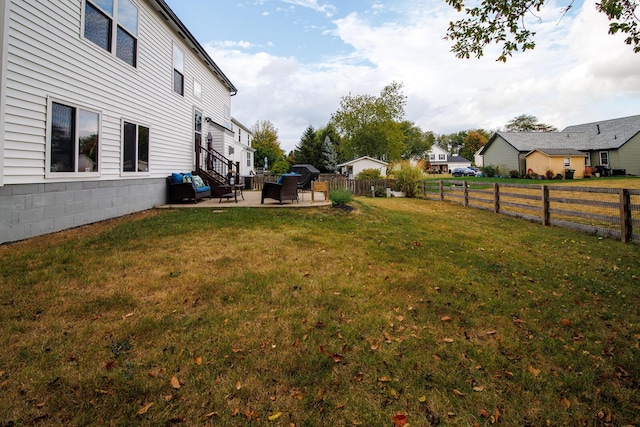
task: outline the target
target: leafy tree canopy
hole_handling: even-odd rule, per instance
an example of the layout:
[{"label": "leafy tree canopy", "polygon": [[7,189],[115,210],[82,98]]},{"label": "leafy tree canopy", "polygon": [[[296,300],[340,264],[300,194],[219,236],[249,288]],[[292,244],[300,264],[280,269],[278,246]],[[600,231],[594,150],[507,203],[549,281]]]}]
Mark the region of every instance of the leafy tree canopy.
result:
[{"label": "leafy tree canopy", "polygon": [[428,152],[431,148],[435,141],[435,135],[431,132],[425,132],[418,126],[415,123],[408,121],[401,122],[401,126],[404,136],[404,150],[402,156],[402,158],[406,160],[413,159],[422,160],[426,158]]},{"label": "leafy tree canopy", "polygon": [[[529,16],[536,17],[535,13],[539,11],[545,5],[545,0],[484,1],[476,7],[466,7],[463,0],[446,0],[448,4],[455,8],[459,12],[464,12],[467,17],[450,23],[445,38],[453,41],[452,51],[458,58],[468,58],[473,55],[479,59],[484,53],[484,49],[492,43],[502,45],[502,52],[496,60],[505,62],[512,53],[520,50],[524,51],[535,48],[535,33],[527,29],[525,23],[525,18]],[[631,45],[636,53],[640,52],[640,36],[639,19],[635,12],[639,2],[638,0],[603,0],[595,5],[598,11],[605,14],[610,21],[609,34],[619,33],[628,34],[625,43]],[[565,9],[565,14],[572,8],[574,0],[567,0],[568,4]]]},{"label": "leafy tree canopy", "polygon": [[508,122],[505,127],[505,130],[509,132],[554,132],[558,130],[554,126],[542,123],[538,123],[537,117],[530,115],[523,114],[516,117]]},{"label": "leafy tree canopy", "polygon": [[363,156],[386,159],[390,161],[400,159],[404,150],[404,136],[401,124],[405,114],[406,98],[402,91],[403,85],[395,82],[385,86],[378,97],[370,95],[342,96],[340,104],[340,109],[332,115],[331,122],[339,132],[342,140],[341,145],[341,154],[347,158]]},{"label": "leafy tree canopy", "polygon": [[265,167],[264,160],[267,157],[268,166],[273,166],[278,161],[283,159],[284,153],[278,140],[277,130],[271,122],[267,120],[257,121],[252,128],[253,137],[252,140],[252,147],[256,150],[255,155],[255,167]]}]

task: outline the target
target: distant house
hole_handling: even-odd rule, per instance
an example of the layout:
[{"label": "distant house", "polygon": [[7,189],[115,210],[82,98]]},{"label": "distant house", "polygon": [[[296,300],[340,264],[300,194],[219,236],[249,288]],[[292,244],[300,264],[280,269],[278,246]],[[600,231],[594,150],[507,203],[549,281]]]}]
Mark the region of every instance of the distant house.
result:
[{"label": "distant house", "polygon": [[234,163],[239,165],[239,174],[243,176],[247,176],[255,172],[254,169],[254,158],[255,150],[251,145],[253,134],[251,130],[234,118],[232,120],[234,133],[233,146],[233,151],[230,152],[228,157],[233,160]]},{"label": "distant house", "polygon": [[571,149],[554,148],[552,149],[536,149],[526,154],[526,166],[528,175],[534,173],[541,175],[546,175],[549,170],[553,176],[561,175],[566,178],[567,176],[567,170],[571,170],[570,176],[574,178],[583,178],[584,176],[586,154],[577,150]]},{"label": "distant house", "polygon": [[456,155],[452,155],[437,145],[433,145],[428,154],[427,152],[432,171],[443,173],[448,173],[455,168],[471,166],[471,161],[463,157]]},{"label": "distant house", "polygon": [[375,169],[380,170],[382,177],[386,176],[388,164],[389,163],[367,156],[365,156],[346,162],[337,165],[339,171],[344,175],[351,179],[352,179],[365,169]]},{"label": "distant house", "polygon": [[[231,99],[237,89],[163,0],[78,0],[74,1],[0,0],[0,154],[0,243],[18,240],[144,210],[166,202],[166,177],[173,172],[192,171],[209,155],[201,150],[209,146],[223,154],[224,147],[235,144],[231,121]],[[221,155],[219,163],[228,166],[230,160]]]},{"label": "distant house", "polygon": [[532,133],[526,132],[496,132],[481,151],[485,167],[491,165],[499,168],[501,172],[505,173],[511,170],[515,170],[524,175],[527,170],[527,154],[534,150],[555,149],[570,149],[579,151],[585,154],[585,166],[602,166],[615,172],[636,175],[640,174],[640,115],[570,126],[559,132]]}]

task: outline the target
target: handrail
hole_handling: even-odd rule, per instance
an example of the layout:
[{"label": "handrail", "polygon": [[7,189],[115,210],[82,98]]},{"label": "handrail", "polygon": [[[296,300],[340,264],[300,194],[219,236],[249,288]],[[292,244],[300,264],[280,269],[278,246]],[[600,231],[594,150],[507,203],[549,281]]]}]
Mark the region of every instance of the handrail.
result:
[{"label": "handrail", "polygon": [[233,160],[229,160],[216,150],[201,146],[200,145],[196,158],[196,170],[199,172],[205,172],[220,183],[225,183],[230,171],[234,169],[235,166],[236,173],[238,173],[239,167],[239,161],[234,165]]}]

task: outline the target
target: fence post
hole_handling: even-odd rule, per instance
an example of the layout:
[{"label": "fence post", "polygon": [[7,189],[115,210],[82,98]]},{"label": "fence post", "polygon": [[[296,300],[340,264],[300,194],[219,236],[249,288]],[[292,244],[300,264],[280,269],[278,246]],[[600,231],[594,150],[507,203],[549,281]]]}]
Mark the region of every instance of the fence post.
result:
[{"label": "fence post", "polygon": [[542,224],[547,227],[550,223],[550,214],[549,207],[550,209],[549,198],[549,189],[547,185],[542,185]]},{"label": "fence post", "polygon": [[630,242],[632,237],[631,205],[630,192],[626,189],[619,189],[620,199],[621,237],[622,241],[626,243]]},{"label": "fence post", "polygon": [[443,180],[439,180],[439,187],[440,197],[440,201],[444,201],[444,189]]},{"label": "fence post", "polygon": [[464,181],[463,184],[464,202],[464,207],[468,206],[469,202],[469,198],[468,187],[467,181]]},{"label": "fence post", "polygon": [[499,213],[500,209],[500,202],[499,185],[496,181],[493,185],[494,197],[494,203],[493,212],[495,213]]}]

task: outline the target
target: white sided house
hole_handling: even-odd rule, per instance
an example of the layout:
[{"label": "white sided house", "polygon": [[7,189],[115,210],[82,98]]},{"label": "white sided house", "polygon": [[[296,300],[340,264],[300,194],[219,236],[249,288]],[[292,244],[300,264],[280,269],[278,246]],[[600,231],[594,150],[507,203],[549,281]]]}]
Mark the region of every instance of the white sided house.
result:
[{"label": "white sided house", "polygon": [[[166,202],[166,177],[172,173],[196,170],[206,156],[202,149],[211,148],[223,152],[225,146],[234,144],[230,112],[234,86],[163,0],[0,0],[0,154],[0,243],[15,241],[144,210]],[[207,136],[211,136],[211,146],[207,147]]]},{"label": "white sided house", "polygon": [[255,174],[254,167],[254,155],[256,150],[250,146],[251,144],[253,135],[252,131],[236,119],[232,118],[231,120],[233,125],[234,135],[233,145],[228,147],[228,157],[233,160],[233,163],[239,165],[239,175],[244,176],[249,176]]},{"label": "white sided house", "polygon": [[375,169],[380,170],[382,177],[385,177],[387,172],[388,163],[368,156],[364,156],[359,158],[343,163],[337,165],[339,172],[351,179],[355,178],[359,173],[366,169]]}]

